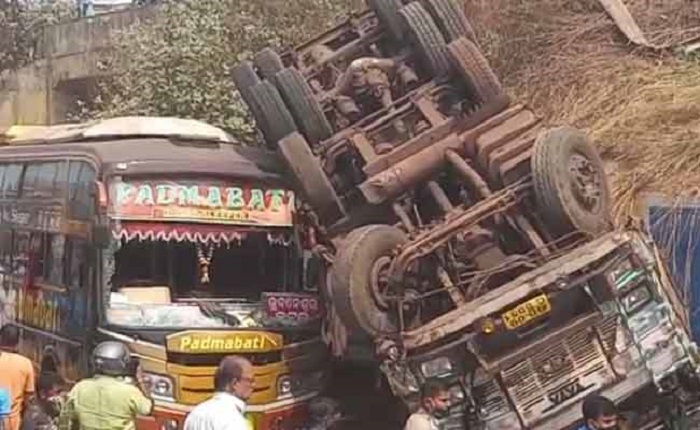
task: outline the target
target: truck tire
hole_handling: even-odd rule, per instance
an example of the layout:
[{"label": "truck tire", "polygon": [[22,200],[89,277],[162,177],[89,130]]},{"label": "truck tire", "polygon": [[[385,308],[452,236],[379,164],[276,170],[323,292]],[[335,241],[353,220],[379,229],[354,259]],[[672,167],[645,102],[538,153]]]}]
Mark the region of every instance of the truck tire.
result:
[{"label": "truck tire", "polygon": [[396,320],[392,315],[392,306],[382,301],[377,295],[382,293],[377,289],[382,269],[387,269],[393,251],[408,240],[404,232],[395,227],[386,225],[369,225],[355,229],[342,241],[331,268],[331,284],[333,301],[339,316],[351,334],[363,334],[372,337],[395,333],[398,327]]},{"label": "truck tire", "polygon": [[322,168],[319,160],[314,156],[306,139],[299,132],[293,132],[278,141],[277,145],[279,154],[283,159],[288,169],[297,182],[304,196],[317,214],[323,221],[331,223],[344,216],[344,211],[341,203],[331,183]]},{"label": "truck tire", "polygon": [[477,46],[465,37],[460,37],[449,44],[448,47],[451,59],[455,67],[462,77],[477,103],[482,105],[494,100],[501,99],[506,97],[502,84]]},{"label": "truck tire", "polygon": [[398,11],[402,8],[401,0],[367,0],[368,7],[374,12],[380,24],[393,42],[399,43],[403,40],[404,30],[402,21]]},{"label": "truck tire", "polygon": [[402,8],[399,12],[404,21],[410,41],[424,69],[434,78],[440,78],[448,75],[451,70],[451,66],[448,56],[447,46],[445,40],[437,26],[428,13],[419,2],[413,1]]},{"label": "truck tire", "polygon": [[465,37],[476,44],[476,36],[473,28],[466,16],[464,12],[454,0],[424,0],[425,6],[442,33],[447,42],[451,42],[461,37]]},{"label": "truck tire", "polygon": [[253,67],[252,63],[248,61],[244,61],[235,65],[232,70],[232,78],[235,86],[244,102],[250,107],[251,101],[250,93],[253,87],[261,82]]},{"label": "truck tire", "polygon": [[280,139],[297,130],[293,119],[274,85],[267,81],[262,81],[251,88],[251,103],[253,114],[256,115],[255,119],[269,146],[274,148]]},{"label": "truck tire", "polygon": [[297,69],[290,68],[286,68],[277,73],[274,80],[281,95],[300,129],[311,144],[316,144],[332,136],[333,130],[324,113],[321,106],[316,99],[312,90]]},{"label": "truck tire", "polygon": [[577,231],[594,235],[598,235],[609,230],[612,226],[610,214],[611,210],[611,195],[602,160],[583,132],[570,127],[560,127],[544,131],[539,135],[535,143],[533,156],[531,162],[536,203],[547,226],[557,237]]},{"label": "truck tire", "polygon": [[272,80],[277,73],[284,68],[281,58],[275,51],[268,47],[258,52],[254,55],[253,64],[257,69],[260,76],[264,79]]}]

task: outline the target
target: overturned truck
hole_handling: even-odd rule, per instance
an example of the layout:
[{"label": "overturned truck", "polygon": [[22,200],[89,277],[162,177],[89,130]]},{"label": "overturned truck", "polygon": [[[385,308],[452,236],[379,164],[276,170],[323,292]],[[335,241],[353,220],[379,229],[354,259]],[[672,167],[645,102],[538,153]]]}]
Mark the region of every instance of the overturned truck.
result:
[{"label": "overturned truck", "polygon": [[[319,232],[319,250],[329,256],[327,298],[349,333],[349,343],[371,345],[393,392],[412,405],[422,380],[440,378],[449,384],[455,401],[444,424],[450,428],[565,428],[575,424],[579,414],[576,404],[587,394],[602,390],[616,400],[658,406],[659,393],[673,400],[670,407],[688,409],[693,405],[697,363],[679,300],[645,237],[637,232],[613,232],[610,217],[610,192],[600,157],[582,132],[567,126],[546,129],[537,116],[524,105],[512,103],[479,48],[470,23],[456,3],[450,0],[368,0],[369,8],[310,41],[280,54],[267,48],[234,68],[233,78],[267,144],[282,156],[311,210],[312,221]],[[642,420],[652,422],[670,414],[644,406]]]}]

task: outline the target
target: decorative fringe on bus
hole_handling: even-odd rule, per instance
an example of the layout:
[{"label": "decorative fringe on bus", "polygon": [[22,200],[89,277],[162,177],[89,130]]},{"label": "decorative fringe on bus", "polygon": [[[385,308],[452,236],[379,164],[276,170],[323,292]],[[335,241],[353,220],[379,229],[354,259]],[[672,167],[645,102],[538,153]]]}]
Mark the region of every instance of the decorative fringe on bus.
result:
[{"label": "decorative fringe on bus", "polygon": [[[228,229],[214,228],[207,226],[184,226],[157,224],[131,223],[120,223],[113,231],[113,237],[118,240],[124,240],[129,241],[133,240],[170,241],[200,243],[209,243],[233,245],[239,245],[251,234],[259,233],[255,230],[244,230],[232,228]],[[294,242],[292,233],[285,231],[283,232],[265,232],[267,240],[270,245],[288,247]]]},{"label": "decorative fringe on bus", "polygon": [[123,239],[127,241],[136,240],[143,241],[148,240],[155,241],[159,240],[166,241],[209,243],[214,243],[239,244],[245,239],[246,233],[234,231],[221,232],[211,232],[189,231],[177,229],[164,230],[166,229],[152,230],[132,229],[123,227],[118,231],[113,231],[113,234],[116,239]]}]

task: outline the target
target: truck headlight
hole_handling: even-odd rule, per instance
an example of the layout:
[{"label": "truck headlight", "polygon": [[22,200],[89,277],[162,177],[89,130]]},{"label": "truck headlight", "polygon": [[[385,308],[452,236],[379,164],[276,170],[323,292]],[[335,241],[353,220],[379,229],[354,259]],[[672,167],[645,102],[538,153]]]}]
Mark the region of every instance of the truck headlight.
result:
[{"label": "truck headlight", "polygon": [[651,297],[651,293],[648,287],[644,284],[643,284],[633,289],[623,296],[622,301],[623,306],[625,310],[628,314],[633,313],[642,307],[650,301]]},{"label": "truck headlight", "polygon": [[464,403],[465,398],[465,394],[461,386],[460,385],[456,385],[449,388],[450,398],[450,404],[460,404]]},{"label": "truck headlight", "polygon": [[279,377],[277,383],[277,397],[282,398],[320,390],[323,384],[323,372],[315,372],[296,375],[284,375]]},{"label": "truck headlight", "polygon": [[434,359],[421,363],[420,367],[421,371],[425,378],[429,378],[445,376],[449,375],[453,370],[451,361],[446,357],[439,357]]},{"label": "truck headlight", "polygon": [[169,401],[174,401],[174,385],[172,380],[170,377],[162,375],[150,373],[143,373],[143,380],[145,388],[150,392],[151,398]]}]

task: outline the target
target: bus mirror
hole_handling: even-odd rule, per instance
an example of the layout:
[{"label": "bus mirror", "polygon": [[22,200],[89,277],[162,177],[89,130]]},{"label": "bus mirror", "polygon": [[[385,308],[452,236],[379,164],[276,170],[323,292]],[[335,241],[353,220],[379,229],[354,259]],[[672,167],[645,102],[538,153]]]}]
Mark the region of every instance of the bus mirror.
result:
[{"label": "bus mirror", "polygon": [[97,224],[93,225],[92,236],[93,243],[97,248],[104,249],[108,247],[110,243],[111,239],[111,230],[108,225]]}]

